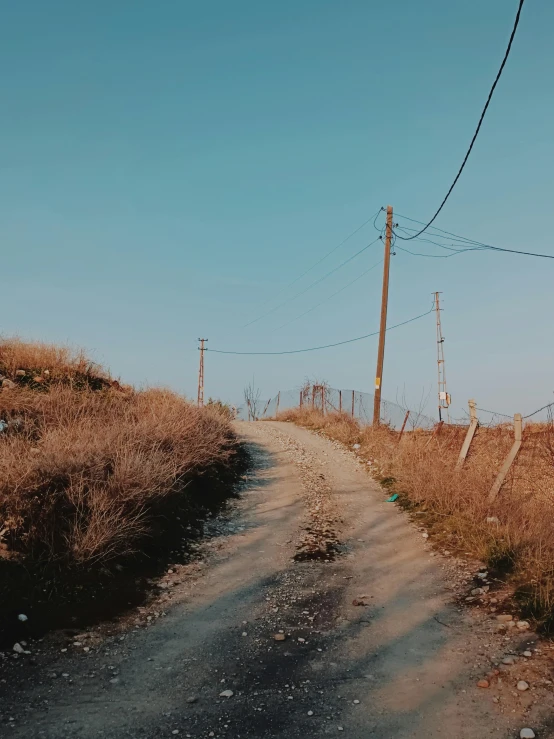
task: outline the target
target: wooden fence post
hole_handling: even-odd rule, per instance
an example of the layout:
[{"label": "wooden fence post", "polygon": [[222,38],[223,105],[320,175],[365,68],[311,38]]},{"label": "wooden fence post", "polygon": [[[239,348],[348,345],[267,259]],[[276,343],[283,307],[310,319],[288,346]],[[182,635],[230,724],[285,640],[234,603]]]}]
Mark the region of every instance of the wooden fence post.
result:
[{"label": "wooden fence post", "polygon": [[279,410],[280,396],[280,391],[279,391],[277,396],[276,407],[275,416],[277,416]]},{"label": "wooden fence post", "polygon": [[467,456],[472,441],[478,425],[478,421],[476,409],[476,400],[469,400],[468,404],[470,413],[470,424],[456,465],[456,469],[461,469]]},{"label": "wooden fence post", "polygon": [[487,500],[489,505],[493,503],[501,488],[507,474],[511,466],[517,455],[522,443],[522,415],[518,413],[514,415],[514,442],[511,449],[502,466],[492,487]]},{"label": "wooden fence post", "polygon": [[356,391],[352,390],[352,418],[354,418],[355,414],[355,392]]},{"label": "wooden fence post", "polygon": [[339,390],[339,413],[343,414],[342,413],[342,390]]},{"label": "wooden fence post", "polygon": [[303,392],[304,391],[300,390],[299,404],[299,408],[302,409],[303,405]]},{"label": "wooden fence post", "polygon": [[323,384],[321,387],[321,398],[322,410],[322,414],[325,415],[325,410],[326,398],[325,387]]},{"label": "wooden fence post", "polygon": [[264,410],[262,414],[262,417],[264,417],[266,413],[271,402],[271,399],[269,399],[266,404]]},{"label": "wooden fence post", "polygon": [[400,443],[403,434],[410,414],[410,410],[407,410],[405,416],[400,432],[398,440],[398,443]]}]

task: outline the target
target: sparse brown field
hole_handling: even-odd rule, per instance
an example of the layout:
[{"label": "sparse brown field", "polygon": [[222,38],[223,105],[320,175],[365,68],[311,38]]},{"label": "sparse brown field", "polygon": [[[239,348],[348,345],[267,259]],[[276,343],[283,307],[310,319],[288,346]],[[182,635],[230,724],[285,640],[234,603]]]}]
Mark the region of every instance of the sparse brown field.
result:
[{"label": "sparse brown field", "polygon": [[[385,427],[378,429],[362,426],[345,414],[322,415],[320,411],[292,409],[279,415],[279,420],[287,420],[318,431],[347,445],[360,444],[359,453],[377,479],[393,493],[399,493],[399,502],[421,515],[435,541],[448,549],[478,557],[506,576],[513,584],[523,610],[550,628],[554,625],[554,430],[553,424],[529,424],[524,428],[523,445],[494,504],[487,505],[487,496],[501,464],[512,444],[513,431],[510,425],[479,427],[464,467],[456,471],[455,465],[466,431],[464,427],[444,427],[439,434],[418,430],[406,433],[398,444],[398,433]],[[493,516],[498,521],[487,522]]]}]

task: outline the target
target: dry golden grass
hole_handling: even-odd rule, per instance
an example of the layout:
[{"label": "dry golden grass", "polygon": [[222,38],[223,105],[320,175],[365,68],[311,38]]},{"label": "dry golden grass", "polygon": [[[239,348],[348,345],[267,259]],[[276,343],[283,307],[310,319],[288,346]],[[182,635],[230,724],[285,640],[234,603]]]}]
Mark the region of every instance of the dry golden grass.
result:
[{"label": "dry golden grass", "polygon": [[[59,346],[38,342],[25,342],[16,337],[12,338],[1,337],[0,342],[0,372],[3,376],[22,384],[27,384],[36,377],[40,377],[42,383],[57,382],[69,382],[88,377],[110,382],[109,374],[101,367],[89,359],[82,350],[76,350],[70,347]],[[17,373],[21,370],[25,371],[25,375],[19,378]]]},{"label": "dry golden grass", "polygon": [[[554,530],[552,526],[554,515],[554,427],[549,424],[528,425],[524,430],[522,448],[495,502],[489,507],[487,497],[499,469],[512,444],[514,431],[509,424],[491,428],[479,427],[465,464],[461,470],[454,468],[467,429],[458,427],[443,427],[439,433],[417,431],[405,433],[399,444],[398,433],[387,428],[362,427],[349,416],[334,414],[324,416],[318,411],[304,409],[286,411],[278,417],[318,431],[348,445],[359,443],[361,456],[371,463],[372,474],[392,491],[399,493],[401,502],[408,507],[424,513],[426,522],[436,541],[449,549],[479,558],[510,576],[525,610],[551,626],[554,622]],[[493,516],[497,521],[487,522]]]},{"label": "dry golden grass", "polygon": [[[234,451],[234,437],[228,418],[216,408],[199,409],[168,390],[122,391],[119,385],[102,384],[92,391],[94,377],[107,380],[108,375],[81,355],[52,347],[11,342],[0,347],[0,370],[18,380],[17,369],[26,370],[26,376],[49,369],[52,382],[34,389],[23,383],[0,392],[0,418],[6,426],[0,436],[0,553],[5,557],[26,557],[34,560],[86,563],[103,562],[134,550],[150,530],[153,511],[166,496],[188,494],[185,490],[188,483],[209,470],[228,463]],[[89,378],[83,383],[65,382],[77,378]]]}]

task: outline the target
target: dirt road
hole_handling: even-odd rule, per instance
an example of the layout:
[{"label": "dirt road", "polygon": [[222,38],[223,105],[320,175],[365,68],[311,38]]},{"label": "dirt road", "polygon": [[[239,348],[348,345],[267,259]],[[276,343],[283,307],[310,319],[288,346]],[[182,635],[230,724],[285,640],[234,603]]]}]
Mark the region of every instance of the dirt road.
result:
[{"label": "dirt road", "polygon": [[[132,615],[125,629],[106,637],[90,633],[57,642],[53,655],[42,643],[28,646],[37,663],[31,668],[12,658],[4,660],[0,730],[1,736],[50,739],[189,737],[306,737],[339,736],[362,739],[515,737],[536,718],[532,699],[523,705],[511,685],[520,676],[507,667],[503,685],[480,691],[475,684],[508,647],[490,617],[477,618],[454,604],[452,592],[460,580],[449,560],[434,555],[421,533],[382,493],[350,451],[290,424],[273,423],[237,424],[254,453],[255,467],[241,498],[229,516],[223,535],[206,544],[206,562],[168,574],[159,603]],[[308,558],[320,549],[322,559]],[[537,736],[552,736],[545,728]]]}]

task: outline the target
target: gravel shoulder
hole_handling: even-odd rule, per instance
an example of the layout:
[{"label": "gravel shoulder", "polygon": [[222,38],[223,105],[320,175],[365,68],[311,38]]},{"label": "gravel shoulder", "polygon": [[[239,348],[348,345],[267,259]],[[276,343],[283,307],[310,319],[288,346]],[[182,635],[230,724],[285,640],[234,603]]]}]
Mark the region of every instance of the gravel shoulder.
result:
[{"label": "gravel shoulder", "polygon": [[[533,727],[538,738],[554,737],[547,719],[552,710],[551,655],[532,633],[499,632],[496,618],[486,610],[461,608],[457,599],[468,591],[476,569],[436,555],[406,514],[390,503],[351,451],[315,434],[284,423],[236,424],[256,460],[240,500],[219,527],[219,535],[204,543],[200,560],[166,574],[157,601],[130,614],[121,623],[75,635],[55,634],[27,646],[31,656],[6,654],[0,663],[0,736],[82,739],[168,736],[281,738],[339,736],[362,739],[517,737],[522,727]],[[515,690],[518,680],[527,680],[531,688],[523,693]],[[490,672],[490,688],[480,689],[476,683]],[[514,665],[504,665],[501,660],[512,653]]]}]

